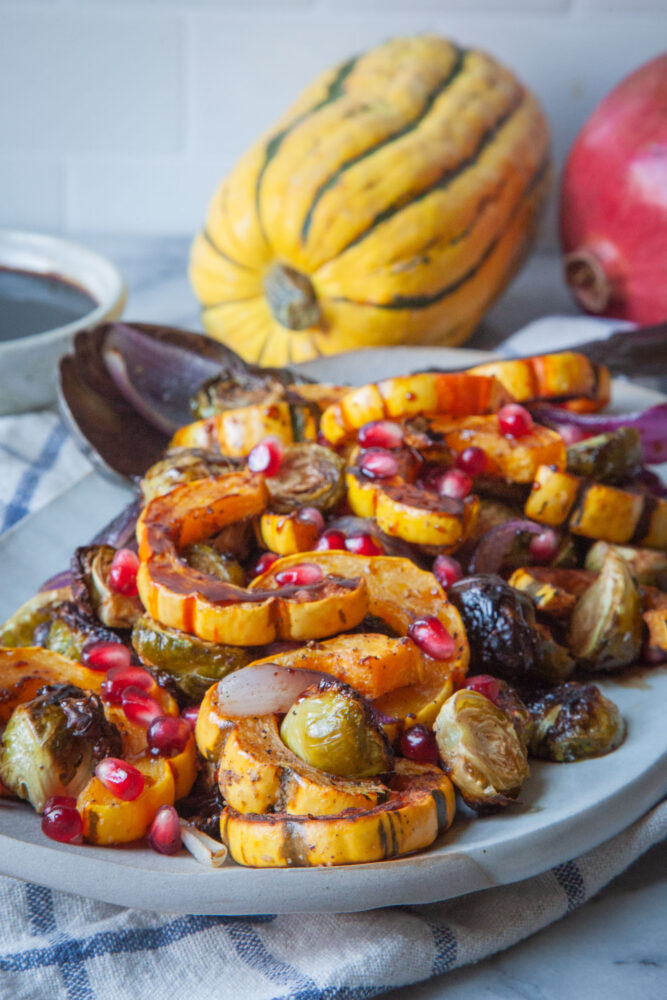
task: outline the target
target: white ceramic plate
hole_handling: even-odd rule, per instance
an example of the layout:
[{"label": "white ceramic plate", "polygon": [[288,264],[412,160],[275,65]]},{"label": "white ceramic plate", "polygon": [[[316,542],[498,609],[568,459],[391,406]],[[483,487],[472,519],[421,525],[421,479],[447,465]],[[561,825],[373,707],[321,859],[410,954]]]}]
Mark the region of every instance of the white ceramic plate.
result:
[{"label": "white ceramic plate", "polygon": [[[220,870],[206,870],[185,853],[173,858],[162,857],[142,846],[119,848],[74,847],[55,844],[41,835],[39,818],[26,806],[0,799],[0,872],[113,903],[152,910],[223,914],[356,911],[387,905],[426,903],[526,878],[591,849],[623,829],[667,793],[667,728],[664,723],[664,706],[667,702],[667,670],[653,669],[633,673],[624,680],[601,681],[601,686],[619,705],[629,728],[625,743],[611,756],[565,765],[532,762],[532,775],[522,791],[521,803],[500,815],[474,820],[458,819],[431,849],[414,856],[381,863],[337,868],[250,870],[230,862]],[[129,494],[92,474],[40,512],[22,522],[0,542],[0,620],[10,614],[50,574],[66,566],[72,549],[87,540],[117,512]],[[400,348],[389,351],[366,351],[310,364],[309,370],[320,377],[358,382],[413,370],[430,364],[456,368],[481,360],[474,352]],[[658,395],[621,382],[615,385],[615,409],[639,409],[660,400]]]}]

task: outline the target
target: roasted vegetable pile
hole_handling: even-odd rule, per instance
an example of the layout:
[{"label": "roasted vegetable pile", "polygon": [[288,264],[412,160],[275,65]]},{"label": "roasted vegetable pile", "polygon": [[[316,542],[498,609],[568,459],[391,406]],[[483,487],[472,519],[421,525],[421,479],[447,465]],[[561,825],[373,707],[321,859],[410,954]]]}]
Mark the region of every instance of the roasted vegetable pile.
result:
[{"label": "roasted vegetable pile", "polygon": [[[591,681],[591,676],[667,659],[667,502],[642,463],[656,451],[634,425],[599,433],[593,415],[608,402],[609,374],[575,353],[488,364],[463,373],[417,373],[355,388],[291,384],[273,373],[208,381],[192,402],[197,421],[178,430],[167,453],[143,475],[140,510],[129,543],[88,545],[75,552],[70,572],[21,607],[0,630],[0,779],[3,793],[28,800],[40,814],[46,835],[70,843],[120,844],[145,836],[156,850],[172,854],[185,843],[218,864],[226,846],[234,861],[251,866],[332,865],[387,859],[428,847],[453,820],[456,796],[479,814],[515,807],[533,757],[560,763],[610,753],[624,738],[624,723],[616,706]],[[593,425],[589,434],[578,428],[582,411]]]}]

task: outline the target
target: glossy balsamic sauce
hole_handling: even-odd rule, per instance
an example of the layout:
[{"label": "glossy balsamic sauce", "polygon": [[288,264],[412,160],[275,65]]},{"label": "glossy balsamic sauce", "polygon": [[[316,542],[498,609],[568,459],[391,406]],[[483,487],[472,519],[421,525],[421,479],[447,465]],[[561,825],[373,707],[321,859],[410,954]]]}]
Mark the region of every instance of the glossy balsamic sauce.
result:
[{"label": "glossy balsamic sauce", "polygon": [[0,267],[0,342],[21,338],[56,328],[80,319],[92,311],[98,305],[94,298],[78,286],[54,274],[45,274]]}]

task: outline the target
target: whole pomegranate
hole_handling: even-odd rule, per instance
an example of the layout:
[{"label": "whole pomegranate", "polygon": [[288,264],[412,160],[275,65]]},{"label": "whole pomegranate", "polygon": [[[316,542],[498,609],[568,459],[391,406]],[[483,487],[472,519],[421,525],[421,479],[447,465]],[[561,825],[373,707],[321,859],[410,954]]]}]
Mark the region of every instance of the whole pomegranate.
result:
[{"label": "whole pomegranate", "polygon": [[587,312],[649,324],[667,319],[667,51],[631,74],[603,99],[576,139],[565,166],[562,185],[560,216],[566,280],[579,303]]}]

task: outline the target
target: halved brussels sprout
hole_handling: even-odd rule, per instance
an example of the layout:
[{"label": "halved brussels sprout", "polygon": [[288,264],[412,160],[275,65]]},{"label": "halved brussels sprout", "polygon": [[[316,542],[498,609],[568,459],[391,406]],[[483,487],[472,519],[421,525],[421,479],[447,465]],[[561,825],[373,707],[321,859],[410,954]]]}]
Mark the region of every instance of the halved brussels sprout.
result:
[{"label": "halved brussels sprout", "polygon": [[614,431],[598,435],[569,446],[567,450],[567,472],[589,479],[610,483],[623,482],[637,473],[642,466],[643,458],[640,434],[635,428],[625,427]]},{"label": "halved brussels sprout", "polygon": [[70,659],[81,662],[83,648],[87,643],[98,642],[122,642],[114,631],[103,627],[95,617],[86,615],[76,603],[64,602],[54,609],[51,619],[36,629],[35,643]]},{"label": "halved brussels sprout", "polygon": [[168,674],[174,681],[177,687],[194,700],[201,700],[207,689],[227,674],[246,665],[256,658],[252,648],[223,645],[205,641],[187,633],[162,625],[145,614],[135,623],[132,633],[132,644],[142,662]]},{"label": "halved brussels sprout", "polygon": [[93,614],[108,628],[131,628],[134,622],[143,613],[143,607],[139,597],[124,595],[111,589],[108,582],[113,559],[116,551],[111,545],[95,545],[77,548],[72,559],[72,572],[74,577],[73,590],[74,599],[80,602],[85,609]]},{"label": "halved brussels sprout", "polygon": [[313,686],[302,693],[285,717],[280,730],[282,740],[290,750],[307,763],[329,773],[343,777],[369,777],[392,770],[393,755],[384,731],[376,720],[368,703],[360,694],[339,681],[321,681],[318,687]]},{"label": "halved brussels sprout", "polygon": [[246,370],[241,369],[233,371],[226,371],[220,376],[208,380],[192,398],[190,402],[190,408],[195,418],[204,419],[225,411],[260,404],[270,405],[285,398],[285,382],[276,374],[270,373],[260,375]]},{"label": "halved brussels sprout", "polygon": [[323,511],[331,510],[342,499],[344,492],[344,460],[330,449],[313,443],[302,443],[285,446],[280,467],[276,475],[267,479],[266,483],[270,494],[270,508],[277,513],[285,513],[311,506]]},{"label": "halved brussels sprout", "polygon": [[461,688],[445,701],[434,723],[434,730],[444,768],[466,803],[478,812],[492,811],[507,805],[518,795],[521,785],[529,775],[526,751],[511,718],[484,695],[479,692]]},{"label": "halved brussels sprout", "polygon": [[528,749],[533,756],[559,762],[569,762],[584,758],[603,755],[616,749],[624,738],[625,726],[617,706],[609,699],[603,696],[596,685],[570,682],[538,695],[532,696],[528,701],[528,706],[534,721],[534,726]]},{"label": "halved brussels sprout", "polygon": [[221,552],[214,546],[204,543],[196,543],[184,550],[181,554],[183,559],[193,568],[209,576],[240,586],[245,586],[245,574],[239,563],[230,555]]},{"label": "halved brussels sprout", "polygon": [[528,746],[533,730],[533,718],[528,708],[515,689],[501,679],[497,679],[498,693],[495,699],[495,703],[511,720],[524,748]]},{"label": "halved brussels sprout", "polygon": [[610,549],[605,558],[597,579],[585,592],[578,601],[572,614],[568,639],[569,648],[581,666],[590,671],[613,670],[627,666],[638,658],[642,640],[642,612],[640,595],[628,566],[614,550]]},{"label": "halved brussels sprout", "polygon": [[144,502],[147,503],[159,496],[166,494],[179,485],[199,479],[219,476],[237,469],[240,463],[231,458],[222,456],[218,453],[201,449],[177,447],[168,450],[162,459],[149,468],[141,481],[140,486]]},{"label": "halved brussels sprout", "polygon": [[654,549],[650,549],[627,546],[616,545],[603,541],[597,541],[589,550],[586,557],[585,568],[598,573],[602,567],[607,553],[612,549],[628,565],[633,575],[638,583],[651,586],[656,586],[661,589],[667,589],[667,553]]},{"label": "halved brussels sprout", "polygon": [[35,639],[35,632],[38,626],[50,621],[57,607],[63,602],[69,600],[71,593],[70,586],[37,594],[24,603],[0,628],[0,646],[11,647],[22,647],[38,644]]},{"label": "halved brussels sprout", "polygon": [[122,740],[117,728],[106,719],[101,701],[97,695],[85,692],[73,685],[48,685],[41,689],[35,698],[17,707],[12,714],[0,742],[0,780],[6,789],[20,798],[28,800],[38,812],[42,811],[47,800],[54,795],[77,796],[91,778],[96,764],[105,756],[119,756],[122,752]]}]

